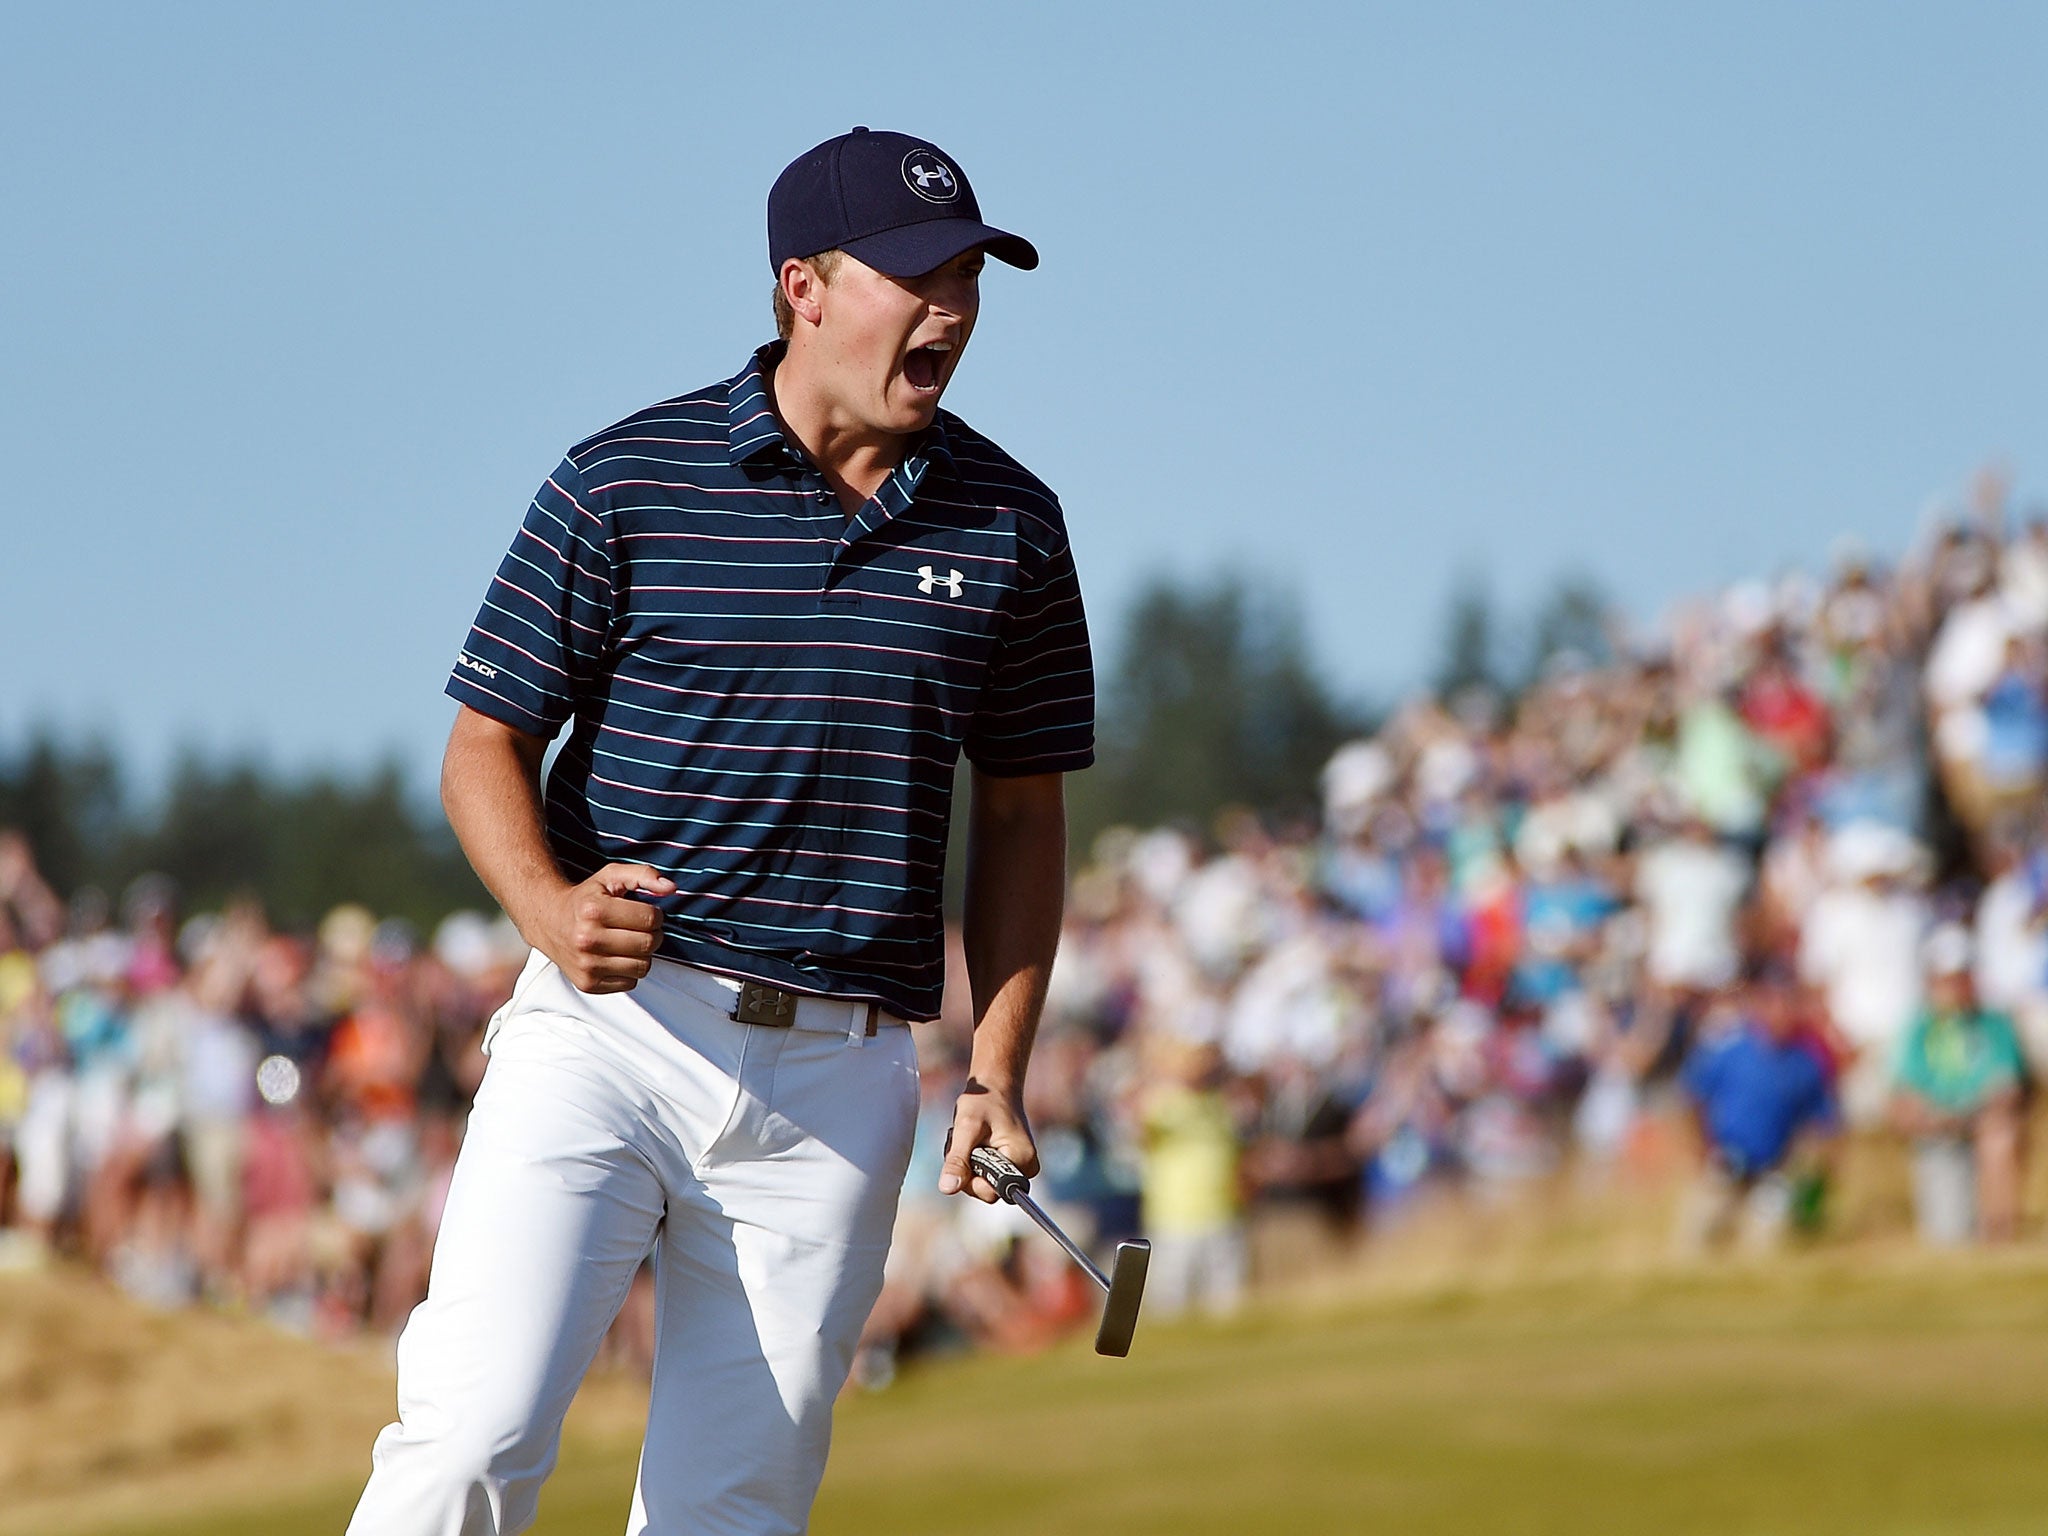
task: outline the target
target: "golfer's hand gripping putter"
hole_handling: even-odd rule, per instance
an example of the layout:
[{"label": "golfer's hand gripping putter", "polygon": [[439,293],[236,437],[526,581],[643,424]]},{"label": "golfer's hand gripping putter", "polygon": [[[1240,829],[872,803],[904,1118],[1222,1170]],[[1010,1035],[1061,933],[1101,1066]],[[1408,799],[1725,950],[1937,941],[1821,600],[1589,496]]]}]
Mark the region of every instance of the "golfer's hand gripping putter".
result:
[{"label": "golfer's hand gripping putter", "polygon": [[1095,1342],[1096,1353],[1119,1357],[1127,1356],[1137,1320],[1149,1261],[1149,1243],[1141,1238],[1119,1242],[1111,1273],[1108,1277],[1051,1219],[1029,1195],[1029,1182],[1015,1165],[990,1146],[974,1147],[969,1157],[973,1170],[992,1186],[1003,1200],[1024,1210],[1105,1291],[1107,1300]]}]

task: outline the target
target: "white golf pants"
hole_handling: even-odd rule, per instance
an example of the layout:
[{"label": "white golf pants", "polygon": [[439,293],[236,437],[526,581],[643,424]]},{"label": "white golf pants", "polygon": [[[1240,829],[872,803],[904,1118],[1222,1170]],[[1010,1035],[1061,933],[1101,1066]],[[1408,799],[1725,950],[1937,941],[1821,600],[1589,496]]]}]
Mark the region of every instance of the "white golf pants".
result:
[{"label": "white golf pants", "polygon": [[485,1040],[490,1059],[453,1177],[425,1299],[398,1341],[398,1421],[381,1432],[349,1536],[512,1536],[534,1521],[540,1485],[555,1464],[562,1418],[644,1258],[654,1256],[658,1321],[649,1420],[628,1529],[630,1536],[753,1536],[803,1532],[827,1456],[831,1409],[878,1291],[918,1103],[911,1030],[891,1025],[865,1037],[866,1006],[807,999],[793,1028],[746,1026],[727,1018],[733,995],[718,979],[662,961],[631,993],[585,996],[537,953]]}]

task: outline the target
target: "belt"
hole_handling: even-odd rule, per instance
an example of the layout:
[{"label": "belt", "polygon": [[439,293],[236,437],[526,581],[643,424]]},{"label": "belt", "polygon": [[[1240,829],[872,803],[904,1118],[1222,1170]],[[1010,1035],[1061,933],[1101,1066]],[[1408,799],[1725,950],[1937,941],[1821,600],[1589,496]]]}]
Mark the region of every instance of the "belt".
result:
[{"label": "belt", "polygon": [[883,1010],[878,1002],[800,994],[748,979],[733,977],[657,958],[648,979],[665,982],[724,1012],[727,1017],[744,1024],[873,1038],[881,1026],[905,1026],[907,1021]]}]

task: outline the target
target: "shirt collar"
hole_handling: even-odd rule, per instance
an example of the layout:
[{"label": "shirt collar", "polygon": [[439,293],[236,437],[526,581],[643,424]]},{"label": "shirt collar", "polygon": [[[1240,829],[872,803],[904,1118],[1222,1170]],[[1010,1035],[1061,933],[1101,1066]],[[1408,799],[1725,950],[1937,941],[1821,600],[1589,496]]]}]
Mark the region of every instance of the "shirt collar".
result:
[{"label": "shirt collar", "polygon": [[955,466],[943,415],[941,411],[935,415],[932,423],[913,445],[910,457],[912,461],[920,460],[952,470]]},{"label": "shirt collar", "polygon": [[[769,400],[768,375],[780,361],[788,344],[778,340],[755,350],[744,369],[728,382],[728,439],[730,460],[736,466],[757,457],[778,454],[791,458],[799,456],[787,438]],[[942,413],[911,445],[899,473],[907,471],[913,485],[929,463],[938,463],[951,471],[955,465]]]},{"label": "shirt collar", "polygon": [[778,341],[758,349],[749,359],[745,368],[728,383],[728,432],[730,460],[737,466],[759,455],[772,453],[791,454],[791,450],[768,398],[767,377],[786,344]]}]

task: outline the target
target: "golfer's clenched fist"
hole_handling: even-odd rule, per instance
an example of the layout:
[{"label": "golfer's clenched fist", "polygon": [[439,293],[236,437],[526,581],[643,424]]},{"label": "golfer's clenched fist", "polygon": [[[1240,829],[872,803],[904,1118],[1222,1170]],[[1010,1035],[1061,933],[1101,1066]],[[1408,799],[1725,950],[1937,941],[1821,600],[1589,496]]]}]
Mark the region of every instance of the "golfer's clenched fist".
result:
[{"label": "golfer's clenched fist", "polygon": [[613,863],[540,905],[536,925],[540,931],[529,936],[536,947],[553,960],[573,986],[588,995],[629,991],[648,971],[661,942],[663,915],[658,907],[641,896],[664,897],[676,892],[675,882],[644,864]]}]

